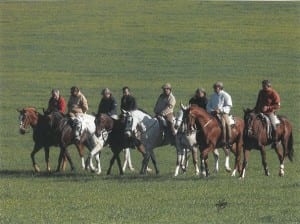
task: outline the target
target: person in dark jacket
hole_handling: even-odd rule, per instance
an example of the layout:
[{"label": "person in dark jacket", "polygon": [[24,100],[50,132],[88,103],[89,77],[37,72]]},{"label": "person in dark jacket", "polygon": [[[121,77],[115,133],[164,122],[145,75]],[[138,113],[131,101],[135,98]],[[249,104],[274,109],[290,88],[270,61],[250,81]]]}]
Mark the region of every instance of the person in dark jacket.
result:
[{"label": "person in dark jacket", "polygon": [[118,117],[117,112],[117,103],[115,99],[112,95],[111,91],[107,88],[106,88],[102,90],[101,95],[102,93],[102,98],[100,102],[98,107],[98,111],[97,114],[104,113],[110,116],[115,119],[119,118]]},{"label": "person in dark jacket", "polygon": [[137,104],[135,99],[131,94],[129,87],[125,86],[124,88],[123,86],[122,92],[123,90],[123,95],[121,99],[121,104],[120,108],[122,112],[122,110],[128,111],[132,111],[137,109]]},{"label": "person in dark jacket", "polygon": [[201,88],[197,88],[195,92],[195,95],[189,100],[189,104],[193,104],[197,105],[202,108],[205,109],[206,109],[206,107],[208,100],[207,98],[205,89]]}]

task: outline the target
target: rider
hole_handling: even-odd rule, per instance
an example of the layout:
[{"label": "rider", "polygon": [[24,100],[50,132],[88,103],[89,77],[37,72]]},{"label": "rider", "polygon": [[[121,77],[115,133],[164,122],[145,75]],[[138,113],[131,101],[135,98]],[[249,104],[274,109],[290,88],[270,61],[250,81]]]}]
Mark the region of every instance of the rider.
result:
[{"label": "rider", "polygon": [[173,94],[172,93],[172,88],[170,83],[167,83],[162,86],[163,92],[158,98],[154,109],[154,114],[155,112],[156,116],[161,116],[165,118],[171,130],[172,135],[175,136],[176,132],[175,130],[173,121],[174,117],[173,112],[176,102],[176,100]]},{"label": "rider", "polygon": [[272,125],[272,140],[275,144],[276,140],[276,117],[275,112],[280,109],[280,97],[278,93],[273,89],[270,81],[268,80],[263,80],[262,83],[262,88],[259,92],[255,108],[256,113],[257,112],[262,113],[268,116]]},{"label": "rider", "polygon": [[226,144],[226,147],[230,146],[229,145],[229,141],[231,137],[231,130],[229,116],[232,105],[232,99],[230,95],[226,92],[223,89],[223,83],[219,81],[213,85],[214,92],[209,100],[206,108],[208,112],[215,116],[219,116],[221,117],[223,133],[223,144]]},{"label": "rider", "polygon": [[195,92],[195,94],[189,101],[190,106],[192,104],[198,105],[200,107],[204,109],[206,109],[206,107],[208,100],[206,96],[206,92],[204,88],[197,88]]},{"label": "rider", "polygon": [[103,113],[108,115],[113,118],[116,119],[118,118],[117,111],[117,103],[114,97],[113,97],[111,92],[109,88],[104,88],[101,92],[102,98],[100,102],[98,107],[98,111],[97,114]]},{"label": "rider", "polygon": [[76,143],[80,142],[80,134],[82,123],[84,112],[85,114],[88,109],[88,104],[87,100],[83,94],[81,92],[78,87],[75,86],[71,87],[71,93],[70,97],[68,101],[68,114],[72,120],[72,126],[75,136],[75,141]]},{"label": "rider", "polygon": [[135,98],[131,95],[130,88],[126,86],[124,88],[123,86],[122,92],[123,90],[123,95],[121,99],[121,104],[120,108],[122,112],[122,110],[129,111],[136,110],[137,108],[137,104]]},{"label": "rider", "polygon": [[51,96],[48,102],[48,107],[46,111],[46,113],[57,112],[57,111],[63,114],[64,113],[65,113],[66,108],[66,104],[65,100],[60,94],[59,90],[57,89],[52,89],[51,94]]}]

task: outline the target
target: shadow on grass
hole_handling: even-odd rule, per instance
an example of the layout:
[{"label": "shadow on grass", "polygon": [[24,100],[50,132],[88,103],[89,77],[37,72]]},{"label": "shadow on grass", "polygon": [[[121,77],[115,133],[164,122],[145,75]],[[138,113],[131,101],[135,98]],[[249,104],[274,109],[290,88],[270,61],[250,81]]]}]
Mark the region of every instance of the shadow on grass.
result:
[{"label": "shadow on grass", "polygon": [[19,179],[26,178],[47,178],[52,180],[50,181],[60,181],[58,182],[68,181],[68,182],[72,181],[76,182],[81,181],[85,182],[88,181],[94,181],[98,180],[109,181],[125,182],[129,181],[136,182],[155,182],[174,181],[178,181],[195,180],[193,181],[202,180],[212,180],[216,177],[203,178],[199,178],[199,176],[188,176],[184,175],[176,177],[173,176],[173,173],[168,173],[156,175],[154,174],[141,175],[137,173],[126,173],[122,176],[117,174],[113,175],[104,175],[106,174],[97,175],[94,173],[89,172],[80,170],[81,171],[53,172],[35,172],[31,170],[0,170],[0,178],[21,178]]}]

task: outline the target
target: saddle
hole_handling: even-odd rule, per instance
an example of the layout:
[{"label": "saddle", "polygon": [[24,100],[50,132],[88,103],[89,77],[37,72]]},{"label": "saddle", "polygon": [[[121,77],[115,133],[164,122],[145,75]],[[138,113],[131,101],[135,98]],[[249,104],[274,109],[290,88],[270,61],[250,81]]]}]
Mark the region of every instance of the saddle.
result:
[{"label": "saddle", "polygon": [[[270,139],[272,139],[272,131],[273,129],[272,124],[269,117],[266,115],[262,113],[260,113],[259,112],[258,117],[266,126],[268,137]],[[280,124],[280,120],[278,118],[276,114],[275,116],[276,120],[275,123],[276,125]]]}]

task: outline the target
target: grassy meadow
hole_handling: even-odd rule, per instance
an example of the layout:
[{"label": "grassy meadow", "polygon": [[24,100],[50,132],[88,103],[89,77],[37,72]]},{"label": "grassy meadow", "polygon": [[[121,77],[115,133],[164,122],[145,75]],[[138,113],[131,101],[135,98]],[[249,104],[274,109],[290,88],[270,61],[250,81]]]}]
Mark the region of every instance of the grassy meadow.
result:
[{"label": "grassy meadow", "polygon": [[[0,134],[0,223],[237,223],[300,223],[300,159],[299,155],[300,141],[300,94],[299,61],[300,55],[299,2],[234,2],[168,1],[91,1],[0,1],[0,115],[1,119]],[[293,163],[286,160],[284,178],[278,177],[279,165],[275,152],[268,147],[267,158],[271,174],[268,178],[264,176],[259,151],[252,150],[245,180],[230,176],[224,169],[224,153],[220,150],[220,172],[206,179],[195,176],[191,164],[187,173],[174,178],[176,152],[171,146],[157,148],[156,152],[161,174],[138,175],[142,156],[135,150],[131,151],[136,172],[127,171],[123,177],[119,176],[116,164],[110,177],[105,175],[111,154],[108,148],[103,151],[101,159],[103,172],[100,176],[81,170],[78,154],[73,146],[69,147],[77,172],[68,171],[58,174],[45,172],[44,153],[39,151],[36,158],[42,170],[40,174],[33,173],[30,156],[33,145],[32,131],[23,136],[18,133],[18,114],[15,109],[33,105],[41,112],[46,107],[52,88],[59,88],[63,96],[68,99],[70,86],[78,85],[88,100],[91,113],[97,110],[101,89],[109,86],[119,103],[123,86],[130,86],[139,106],[151,114],[162,85],[167,81],[172,84],[178,110],[180,101],[186,104],[197,87],[204,87],[210,96],[214,81],[221,80],[233,99],[232,113],[238,116],[244,115],[241,109],[254,106],[263,79],[269,79],[280,95],[282,108],[279,113],[288,117],[293,124],[295,157]],[[53,148],[50,152],[51,165],[53,169],[57,166],[58,148]],[[210,165],[213,170],[213,159],[211,154]],[[231,155],[231,167],[235,159]]]}]

